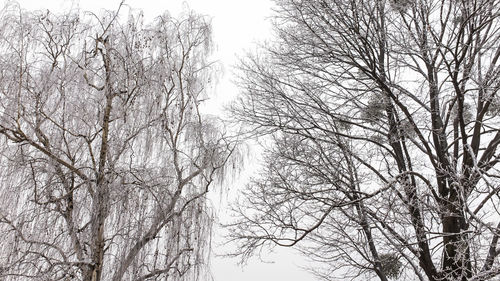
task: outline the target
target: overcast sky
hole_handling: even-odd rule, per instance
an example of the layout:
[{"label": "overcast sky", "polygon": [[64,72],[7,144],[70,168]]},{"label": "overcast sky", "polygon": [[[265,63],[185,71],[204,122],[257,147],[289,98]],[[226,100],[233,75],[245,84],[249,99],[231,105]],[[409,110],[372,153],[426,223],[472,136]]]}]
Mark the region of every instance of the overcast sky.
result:
[{"label": "overcast sky", "polygon": [[[174,0],[126,0],[125,3],[134,9],[142,9],[146,19],[151,19],[167,10],[174,16],[180,12],[185,4],[197,12],[211,17],[216,51],[214,57],[222,63],[224,70],[224,75],[217,89],[216,97],[211,102],[216,112],[219,105],[226,103],[237,94],[237,89],[231,82],[231,66],[236,63],[238,56],[242,56],[245,50],[255,49],[255,43],[270,37],[270,24],[268,19],[271,14],[272,1],[268,0]],[[268,281],[277,281],[281,280],[294,281],[310,281],[315,280],[310,274],[299,268],[299,264],[304,266],[305,260],[290,249],[277,249],[275,253],[265,257],[266,262],[262,262],[258,259],[252,259],[244,268],[236,265],[237,260],[217,257],[212,258],[212,273],[215,281],[245,281],[249,280]],[[28,9],[47,9],[60,12],[72,8],[78,7],[82,10],[90,10],[96,12],[103,9],[117,9],[121,0],[89,0],[75,1],[53,0],[18,0],[22,7]],[[221,253],[224,249],[217,245],[220,241],[220,230],[216,230],[216,235],[214,249],[216,253]],[[219,215],[227,219],[227,211],[222,207],[217,207]],[[243,182],[241,181],[232,186],[231,190],[242,188]],[[6,1],[0,0],[3,5]],[[219,201],[213,204],[221,204]],[[231,244],[225,247],[231,248]]]}]

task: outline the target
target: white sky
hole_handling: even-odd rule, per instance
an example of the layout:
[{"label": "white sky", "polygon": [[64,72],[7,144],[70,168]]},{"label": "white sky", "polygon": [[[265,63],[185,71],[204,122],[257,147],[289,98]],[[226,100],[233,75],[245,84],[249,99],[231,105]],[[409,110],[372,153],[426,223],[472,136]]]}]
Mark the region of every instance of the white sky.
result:
[{"label": "white sky", "polygon": [[[227,102],[237,94],[238,88],[231,83],[231,66],[237,62],[237,58],[244,55],[244,51],[254,49],[254,43],[264,39],[270,36],[270,24],[268,18],[271,14],[272,0],[169,0],[126,0],[125,3],[134,9],[142,9],[146,19],[151,19],[167,10],[174,16],[181,11],[185,3],[196,12],[210,16],[212,20],[213,33],[216,46],[215,58],[221,62],[224,68],[224,75],[217,88],[216,96],[211,103],[215,112],[219,106]],[[299,264],[304,266],[305,260],[290,249],[276,249],[274,254],[265,256],[265,260],[273,263],[264,263],[257,259],[252,259],[245,267],[241,267],[236,264],[237,260],[217,257],[212,257],[212,273],[215,281],[277,281],[281,280],[294,281],[311,281],[315,280],[312,275],[299,268]],[[22,7],[28,9],[48,9],[52,11],[63,11],[72,7],[78,7],[82,9],[97,12],[102,9],[108,9],[113,10],[117,8],[121,0],[81,0],[79,4],[77,1],[51,0],[17,0]],[[217,245],[220,240],[220,230],[216,230],[214,248],[216,253],[220,253],[230,248],[231,244],[223,247]],[[217,210],[223,221],[228,218],[227,211],[223,208],[227,204],[223,203]],[[230,190],[234,190],[243,187],[244,181],[239,180]],[[5,4],[6,0],[0,0],[1,5]],[[218,205],[222,202],[214,202]]]}]

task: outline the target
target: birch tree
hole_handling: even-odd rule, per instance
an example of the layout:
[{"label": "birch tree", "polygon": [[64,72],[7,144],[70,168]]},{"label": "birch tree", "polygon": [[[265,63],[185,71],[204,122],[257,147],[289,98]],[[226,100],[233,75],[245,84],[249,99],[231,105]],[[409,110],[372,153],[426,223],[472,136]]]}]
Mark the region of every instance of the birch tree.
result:
[{"label": "birch tree", "polygon": [[242,94],[233,111],[239,122],[247,128],[249,134],[266,139],[265,163],[261,173],[249,184],[245,192],[246,197],[237,208],[239,219],[230,225],[233,239],[241,244],[236,253],[246,259],[257,251],[274,246],[297,247],[317,263],[316,273],[325,280],[377,278],[381,280],[489,280],[500,274],[498,258],[500,233],[498,151],[500,129],[498,116],[500,76],[500,46],[500,1],[492,0],[368,0],[314,1],[276,0],[277,10],[274,19],[276,39],[262,47],[259,52],[242,60],[240,67]]},{"label": "birch tree", "polygon": [[1,137],[0,168],[0,280],[194,280],[203,275],[206,268],[212,217],[205,195],[221,176],[232,149],[214,119],[201,113],[200,106],[210,93],[216,72],[213,64],[207,59],[212,47],[210,23],[205,17],[186,11],[178,20],[166,13],[145,24],[141,12],[124,13],[125,6],[100,14],[72,12],[57,15],[47,11],[29,12],[12,3],[4,7],[0,15],[0,129]]}]

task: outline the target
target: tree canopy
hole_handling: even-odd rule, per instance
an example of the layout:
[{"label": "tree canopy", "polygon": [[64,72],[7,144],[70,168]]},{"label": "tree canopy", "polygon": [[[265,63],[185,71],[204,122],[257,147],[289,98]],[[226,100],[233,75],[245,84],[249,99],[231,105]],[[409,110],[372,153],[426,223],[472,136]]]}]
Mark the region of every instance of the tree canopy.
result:
[{"label": "tree canopy", "polygon": [[245,197],[236,207],[239,217],[231,226],[231,238],[240,243],[236,255],[247,258],[257,251],[274,246],[296,246],[319,265],[315,269],[317,275],[327,280],[337,280],[341,277],[363,280],[374,276],[381,280],[487,280],[499,275],[500,267],[498,261],[500,228],[498,154],[500,139],[499,104],[500,58],[500,0],[344,0],[336,1],[314,0],[275,0],[277,7],[274,19],[275,38],[241,61],[239,83],[243,93],[231,110],[248,134],[265,140],[265,166],[246,188]]},{"label": "tree canopy", "polygon": [[221,175],[233,149],[218,126],[216,120],[200,112],[200,104],[210,94],[215,73],[214,64],[207,59],[212,47],[210,22],[206,17],[187,11],[177,19],[166,13],[146,24],[140,12],[125,12],[127,7],[122,4],[118,10],[97,14],[79,11],[57,14],[46,11],[24,11],[16,3],[9,3],[0,13],[0,186],[0,280],[150,280],[160,278],[171,280],[195,280],[205,273],[213,217],[204,196]]}]

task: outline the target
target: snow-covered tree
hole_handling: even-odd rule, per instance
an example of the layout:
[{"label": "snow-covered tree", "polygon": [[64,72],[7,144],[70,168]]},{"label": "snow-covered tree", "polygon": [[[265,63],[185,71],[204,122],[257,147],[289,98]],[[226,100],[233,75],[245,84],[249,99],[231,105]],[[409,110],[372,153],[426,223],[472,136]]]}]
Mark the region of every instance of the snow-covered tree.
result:
[{"label": "snow-covered tree", "polygon": [[276,39],[262,47],[260,52],[241,61],[240,84],[244,93],[232,110],[250,134],[266,138],[265,167],[247,188],[246,197],[237,208],[241,216],[232,226],[232,238],[240,243],[238,254],[246,258],[256,251],[275,245],[296,246],[318,263],[317,275],[329,280],[338,280],[337,274],[345,278],[375,276],[381,280],[484,280],[500,275],[498,238],[500,234],[498,147],[500,140],[500,120],[497,113],[500,78],[500,0],[338,0],[276,0],[277,10],[274,20]]},{"label": "snow-covered tree", "polygon": [[0,202],[0,280],[158,280],[193,280],[205,273],[212,219],[205,195],[216,179],[220,178],[232,149],[214,119],[200,113],[200,105],[212,89],[216,69],[207,58],[212,48],[210,23],[206,18],[189,11],[176,19],[165,13],[150,23],[143,23],[143,16],[137,12],[124,13],[125,6],[102,14],[71,12],[63,14],[54,14],[48,11],[26,11],[11,2],[0,12]]}]

